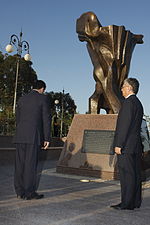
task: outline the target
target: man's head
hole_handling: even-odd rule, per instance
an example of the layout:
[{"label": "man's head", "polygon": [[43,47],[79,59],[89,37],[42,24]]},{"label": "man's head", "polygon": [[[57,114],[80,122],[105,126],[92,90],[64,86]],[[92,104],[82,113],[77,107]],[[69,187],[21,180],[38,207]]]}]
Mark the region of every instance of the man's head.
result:
[{"label": "man's head", "polygon": [[128,78],[124,80],[123,84],[121,89],[122,93],[123,96],[126,97],[131,94],[137,94],[138,92],[139,87],[139,83],[137,79],[133,78]]},{"label": "man's head", "polygon": [[46,87],[46,86],[45,82],[41,80],[38,80],[34,83],[33,88],[33,89],[38,91],[39,93],[43,93],[45,91]]}]

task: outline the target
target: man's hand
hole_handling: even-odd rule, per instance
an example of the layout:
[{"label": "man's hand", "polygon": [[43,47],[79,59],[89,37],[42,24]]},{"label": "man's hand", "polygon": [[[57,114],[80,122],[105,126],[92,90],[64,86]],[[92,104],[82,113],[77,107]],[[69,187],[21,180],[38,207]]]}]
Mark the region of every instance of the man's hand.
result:
[{"label": "man's hand", "polygon": [[119,147],[115,147],[115,153],[117,154],[121,154],[121,148]]},{"label": "man's hand", "polygon": [[50,142],[46,141],[44,141],[44,146],[41,148],[45,150],[48,148]]}]

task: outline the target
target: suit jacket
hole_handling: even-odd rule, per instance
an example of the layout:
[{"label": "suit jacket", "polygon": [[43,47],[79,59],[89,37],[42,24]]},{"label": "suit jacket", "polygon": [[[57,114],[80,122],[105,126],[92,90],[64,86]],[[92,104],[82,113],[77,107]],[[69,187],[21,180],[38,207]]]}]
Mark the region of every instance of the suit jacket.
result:
[{"label": "suit jacket", "polygon": [[20,98],[17,105],[16,118],[16,133],[14,139],[14,143],[23,143],[34,144],[35,142],[39,145],[43,144],[44,141],[49,141],[50,139],[50,112],[48,103],[47,96],[44,95],[39,93],[38,92],[33,90],[28,94]]},{"label": "suit jacket", "polygon": [[121,148],[123,153],[130,153],[130,154],[134,153],[138,153],[142,152],[142,146],[140,133],[141,129],[141,125],[143,116],[143,108],[141,103],[137,97],[135,96],[137,95],[132,95],[125,99],[119,112],[117,122],[114,140],[114,147],[119,147]]}]

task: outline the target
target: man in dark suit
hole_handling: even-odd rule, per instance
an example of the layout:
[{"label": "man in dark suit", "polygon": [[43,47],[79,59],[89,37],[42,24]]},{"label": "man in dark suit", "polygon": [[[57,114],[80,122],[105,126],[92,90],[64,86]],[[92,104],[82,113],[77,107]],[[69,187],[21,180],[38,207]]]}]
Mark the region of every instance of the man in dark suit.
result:
[{"label": "man in dark suit", "polygon": [[36,192],[36,182],[37,170],[38,154],[41,148],[46,149],[48,148],[50,139],[50,112],[48,103],[47,96],[43,94],[46,88],[45,82],[38,80],[34,85],[32,90],[29,94],[25,95],[19,99],[17,106],[16,117],[16,133],[14,139],[14,143],[16,143],[16,153],[15,166],[14,185],[16,193],[18,198],[29,200],[34,199],[39,199],[45,196]]},{"label": "man in dark suit", "polygon": [[115,152],[117,156],[118,167],[120,176],[121,192],[121,204],[110,206],[116,209],[122,210],[125,209],[132,210],[141,206],[141,168],[142,148],[142,144],[140,134],[143,115],[143,108],[141,103],[136,96],[139,88],[139,82],[134,78],[127,78],[124,82],[121,90],[123,95],[125,99],[119,112],[117,122],[114,141]]}]

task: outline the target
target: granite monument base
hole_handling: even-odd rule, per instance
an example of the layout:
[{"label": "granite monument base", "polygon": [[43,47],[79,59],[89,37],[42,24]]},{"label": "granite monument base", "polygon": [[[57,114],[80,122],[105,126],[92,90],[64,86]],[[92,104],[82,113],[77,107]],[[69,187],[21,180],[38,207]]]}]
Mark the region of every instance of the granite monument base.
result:
[{"label": "granite monument base", "polygon": [[117,179],[118,175],[116,161],[116,155],[110,154],[113,137],[116,124],[117,115],[112,114],[110,115],[101,115],[87,114],[83,115],[82,114],[78,115],[75,115],[73,120],[63,149],[59,159],[56,171],[59,173],[63,173],[80,175],[97,177],[104,179]]}]

